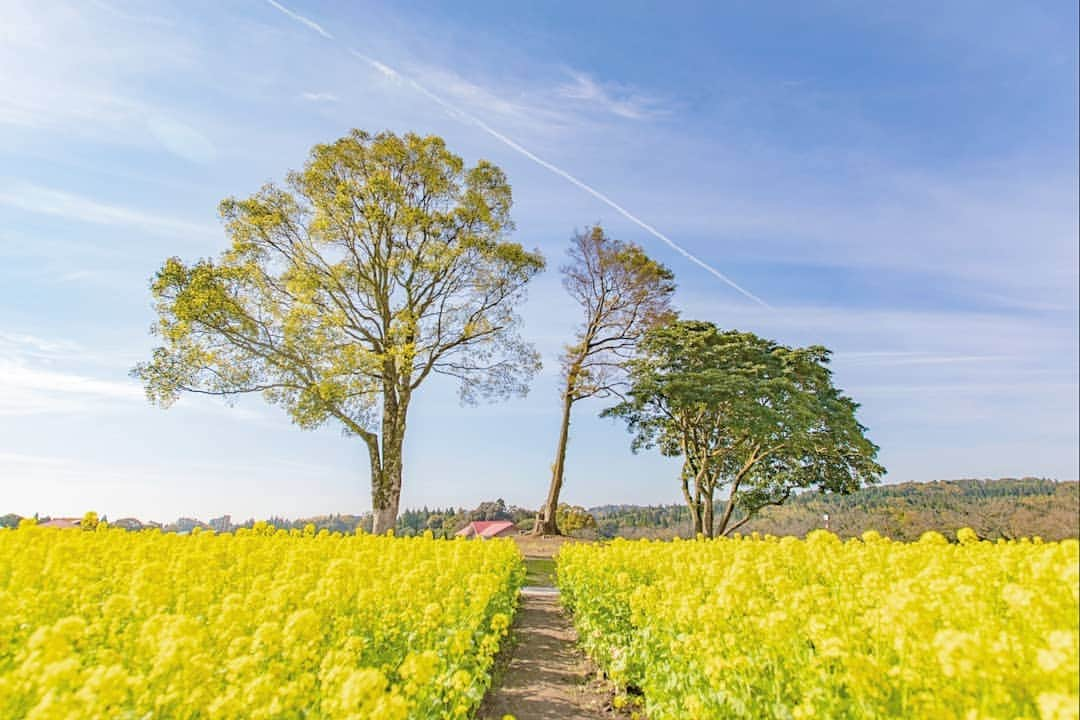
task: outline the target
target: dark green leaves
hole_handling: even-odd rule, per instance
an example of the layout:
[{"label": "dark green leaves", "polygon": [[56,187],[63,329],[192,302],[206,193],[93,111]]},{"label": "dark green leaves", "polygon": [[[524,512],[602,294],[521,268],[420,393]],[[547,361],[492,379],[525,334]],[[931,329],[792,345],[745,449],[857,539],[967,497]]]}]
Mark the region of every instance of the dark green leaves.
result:
[{"label": "dark green leaves", "polygon": [[846,493],[878,480],[884,469],[875,462],[878,448],[865,437],[865,429],[856,419],[857,404],[834,387],[828,366],[829,352],[824,347],[790,348],[745,332],[723,331],[704,321],[681,321],[654,328],[640,343],[638,357],[628,364],[632,386],[626,400],[605,411],[605,415],[623,418],[633,434],[633,448],[658,447],[664,454],[685,457],[684,476],[697,482],[710,502],[715,488],[729,487],[737,506],[750,515],[766,505],[782,503],[796,489],[809,488]]}]

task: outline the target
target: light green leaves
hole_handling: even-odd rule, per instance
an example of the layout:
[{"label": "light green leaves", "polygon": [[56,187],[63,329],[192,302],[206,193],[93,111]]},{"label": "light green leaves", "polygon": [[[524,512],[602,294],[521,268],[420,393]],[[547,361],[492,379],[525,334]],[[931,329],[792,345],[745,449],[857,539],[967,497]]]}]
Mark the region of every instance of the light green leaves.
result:
[{"label": "light green leaves", "polygon": [[151,283],[162,346],[132,372],[145,382],[150,399],[167,406],[183,391],[222,395],[261,392],[269,402],[282,405],[300,427],[314,427],[334,417],[353,433],[375,433],[373,412],[389,403],[403,415],[392,424],[401,426],[411,393],[433,371],[458,377],[468,398],[524,391],[540,364],[534,349],[518,337],[515,309],[529,280],[545,266],[542,256],[506,239],[512,195],[503,171],[485,161],[470,169],[438,137],[355,131],[335,142],[314,146],[304,169],[288,174],[286,188],[268,184],[249,197],[224,199],[219,208],[230,245],[218,258],[187,264],[175,257],[166,261]]}]

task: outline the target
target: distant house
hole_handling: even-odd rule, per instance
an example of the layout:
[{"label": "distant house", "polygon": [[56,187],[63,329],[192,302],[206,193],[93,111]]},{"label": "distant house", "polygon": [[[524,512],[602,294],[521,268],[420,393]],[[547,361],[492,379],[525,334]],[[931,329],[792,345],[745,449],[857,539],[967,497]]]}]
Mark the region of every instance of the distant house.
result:
[{"label": "distant house", "polygon": [[50,520],[38,523],[39,527],[46,527],[64,529],[79,529],[81,521],[81,518],[51,518]]},{"label": "distant house", "polygon": [[142,522],[135,518],[131,517],[127,517],[125,518],[121,518],[111,523],[110,522],[110,527],[116,528],[120,528],[131,531],[137,531],[143,528]]},{"label": "distant house", "polygon": [[215,532],[220,533],[230,532],[233,528],[231,521],[231,515],[226,514],[220,517],[211,519],[208,524]]},{"label": "distant house", "polygon": [[478,537],[482,539],[488,539],[498,537],[506,537],[519,534],[513,522],[509,521],[473,521],[457,532],[456,535],[464,537]]}]

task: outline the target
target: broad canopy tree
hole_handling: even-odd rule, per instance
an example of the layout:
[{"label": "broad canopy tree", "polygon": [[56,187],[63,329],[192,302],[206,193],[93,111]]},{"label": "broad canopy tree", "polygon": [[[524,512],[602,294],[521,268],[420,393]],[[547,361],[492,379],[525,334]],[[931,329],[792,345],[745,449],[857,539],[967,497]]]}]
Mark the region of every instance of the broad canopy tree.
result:
[{"label": "broad canopy tree", "polygon": [[633,355],[637,342],[649,328],[671,321],[675,315],[670,306],[670,299],[675,289],[674,276],[668,268],[652,259],[637,245],[608,237],[599,225],[577,234],[571,240],[568,263],[561,268],[564,288],[583,310],[583,320],[572,343],[566,346],[561,357],[562,382],[560,429],[547,498],[533,530],[533,534],[557,534],[561,531],[558,522],[559,499],[563,483],[572,407],[577,401],[592,397],[609,397],[625,384],[624,364]]},{"label": "broad canopy tree", "polygon": [[363,440],[368,449],[375,533],[394,528],[401,493],[403,443],[412,395],[432,373],[456,377],[463,401],[525,393],[540,364],[537,352],[519,337],[516,310],[528,282],[545,266],[542,256],[508,240],[512,191],[502,170],[484,160],[469,169],[438,137],[355,131],[335,142],[314,146],[303,171],[289,173],[285,188],[269,184],[249,198],[223,200],[220,210],[231,245],[215,260],[167,259],[152,281],[161,346],[132,373],[143,380],[149,399],[167,407],[183,392],[228,396],[255,392],[285,409],[298,426],[311,429],[332,421]]},{"label": "broad canopy tree", "polygon": [[[828,365],[830,352],[822,346],[790,348],[746,332],[722,331],[708,322],[680,321],[652,329],[639,343],[639,356],[628,363],[631,390],[624,401],[604,411],[605,415],[624,419],[633,435],[632,449],[656,447],[666,456],[682,456],[681,489],[691,512],[695,532],[711,537],[733,533],[766,506],[783,504],[797,490],[812,488],[822,492],[848,493],[879,480],[885,469],[876,462],[877,447],[866,438],[865,429],[856,418],[857,404],[834,386]],[[728,498],[718,522],[713,516],[718,490],[727,490]]]}]

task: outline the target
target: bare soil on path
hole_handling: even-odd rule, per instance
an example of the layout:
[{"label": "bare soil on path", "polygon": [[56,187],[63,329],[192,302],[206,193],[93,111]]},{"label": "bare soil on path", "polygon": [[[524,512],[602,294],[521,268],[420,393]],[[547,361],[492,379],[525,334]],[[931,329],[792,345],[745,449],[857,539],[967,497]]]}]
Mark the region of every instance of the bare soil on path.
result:
[{"label": "bare soil on path", "polygon": [[522,593],[521,602],[512,627],[513,644],[509,649],[509,661],[496,676],[496,684],[485,699],[477,716],[478,720],[501,720],[507,714],[519,720],[594,720],[611,716],[609,697],[594,681],[592,667],[576,645],[576,633],[559,605],[557,592],[552,588],[526,588]]}]

